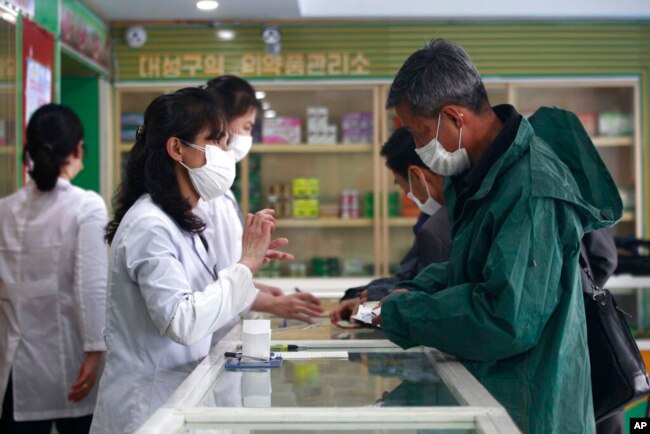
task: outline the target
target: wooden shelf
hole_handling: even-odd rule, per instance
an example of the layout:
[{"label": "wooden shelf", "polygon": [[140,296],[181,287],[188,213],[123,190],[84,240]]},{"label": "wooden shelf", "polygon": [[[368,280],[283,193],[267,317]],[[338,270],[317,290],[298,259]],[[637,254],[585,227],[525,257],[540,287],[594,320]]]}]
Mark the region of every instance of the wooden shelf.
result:
[{"label": "wooden shelf", "polygon": [[346,219],[334,218],[302,219],[280,218],[276,220],[276,227],[279,228],[348,228],[367,227],[369,228],[373,226],[373,219],[365,218]]},{"label": "wooden shelf", "polygon": [[390,227],[411,227],[416,223],[417,219],[416,217],[389,217],[388,222]]},{"label": "wooden shelf", "polygon": [[[254,145],[251,149],[251,153],[260,153],[264,154],[271,153],[333,153],[337,154],[342,153],[366,153],[371,152],[373,148],[373,144],[339,144],[331,145],[299,144],[268,144],[266,145]],[[134,144],[124,142],[120,144],[120,152],[129,152]]]},{"label": "wooden shelf", "polygon": [[256,144],[251,148],[251,153],[337,153],[364,153],[371,152],[373,148],[372,144],[315,144]]},{"label": "wooden shelf", "polygon": [[602,136],[592,138],[594,145],[598,147],[623,147],[630,146],[630,147],[634,145],[634,138],[626,136],[617,137],[615,136],[612,137]]}]

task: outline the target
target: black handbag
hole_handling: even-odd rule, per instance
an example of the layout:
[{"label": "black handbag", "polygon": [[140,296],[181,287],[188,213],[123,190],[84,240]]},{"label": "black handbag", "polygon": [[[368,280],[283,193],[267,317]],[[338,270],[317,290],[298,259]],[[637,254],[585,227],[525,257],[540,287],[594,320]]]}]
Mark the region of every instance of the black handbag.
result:
[{"label": "black handbag", "polygon": [[598,287],[593,278],[589,267],[581,253],[580,264],[589,281],[589,285],[583,285],[583,292],[586,317],[591,373],[594,412],[597,423],[606,418],[628,404],[650,394],[650,382],[642,357],[623,314],[609,291]]}]

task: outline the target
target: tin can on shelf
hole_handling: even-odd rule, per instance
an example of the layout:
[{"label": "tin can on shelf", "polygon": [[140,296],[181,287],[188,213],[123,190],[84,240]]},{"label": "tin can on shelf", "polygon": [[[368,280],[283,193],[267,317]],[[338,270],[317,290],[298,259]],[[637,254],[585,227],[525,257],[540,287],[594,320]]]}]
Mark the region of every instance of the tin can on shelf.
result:
[{"label": "tin can on shelf", "polygon": [[318,277],[322,277],[326,276],[326,259],[323,257],[313,257],[311,262],[312,268],[312,275]]},{"label": "tin can on shelf", "polygon": [[399,214],[400,192],[392,191],[388,195],[388,213],[389,217],[397,217]]},{"label": "tin can on shelf", "polygon": [[363,217],[368,218],[372,218],[374,215],[374,193],[372,192],[368,192],[363,195],[363,199],[362,201],[363,205],[362,207],[363,213]]},{"label": "tin can on shelf", "polygon": [[347,189],[342,191],[340,200],[341,204],[340,207],[341,213],[340,218],[345,219],[357,218],[360,216],[359,199],[359,194],[357,190],[351,189]]}]

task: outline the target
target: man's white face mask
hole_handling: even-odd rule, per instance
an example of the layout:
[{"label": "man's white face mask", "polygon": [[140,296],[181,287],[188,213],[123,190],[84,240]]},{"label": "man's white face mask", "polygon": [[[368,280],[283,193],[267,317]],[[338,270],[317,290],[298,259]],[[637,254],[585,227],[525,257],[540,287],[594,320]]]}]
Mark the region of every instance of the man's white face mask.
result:
[{"label": "man's white face mask", "polygon": [[217,197],[223,194],[231,188],[236,174],[235,157],[233,151],[224,151],[219,146],[213,145],[207,145],[203,148],[192,143],[182,142],[191,147],[203,151],[206,155],[206,165],[196,168],[190,168],[182,162],[179,163],[187,169],[192,183],[197,192],[203,200],[208,201]]},{"label": "man's white face mask", "polygon": [[245,158],[250,151],[253,141],[252,136],[248,136],[236,134],[233,134],[229,144],[229,150],[234,153],[235,161],[238,162]]},{"label": "man's white face mask", "polygon": [[427,200],[423,203],[412,193],[411,173],[408,171],[409,189],[410,190],[407,194],[407,197],[416,204],[420,211],[430,216],[436,213],[441,207],[441,205],[431,197],[426,182],[425,183],[425,188],[428,196]]},{"label": "man's white face mask", "polygon": [[439,113],[436,135],[428,144],[421,148],[416,148],[416,152],[427,166],[435,173],[445,176],[452,176],[463,172],[470,167],[469,157],[465,148],[461,148],[462,142],[462,126],[460,130],[459,137],[458,149],[452,152],[447,151],[442,145],[437,138],[439,133],[441,119],[441,113]]}]

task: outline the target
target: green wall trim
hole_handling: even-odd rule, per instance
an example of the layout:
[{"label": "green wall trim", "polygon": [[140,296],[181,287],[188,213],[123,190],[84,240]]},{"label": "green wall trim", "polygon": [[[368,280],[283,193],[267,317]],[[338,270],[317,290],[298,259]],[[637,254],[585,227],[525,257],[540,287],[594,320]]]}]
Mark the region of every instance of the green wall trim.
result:
[{"label": "green wall trim", "polygon": [[[230,41],[219,40],[215,35],[216,29],[206,24],[140,23],[147,31],[147,43],[139,49],[128,48],[123,37],[126,27],[135,23],[113,25],[111,31],[116,68],[114,74],[116,84],[195,82],[202,84],[206,79],[223,74],[237,74],[258,83],[283,82],[390,82],[406,58],[430,39],[440,37],[454,40],[467,50],[484,78],[488,79],[638,77],[640,97],[642,174],[637,182],[642,194],[642,203],[636,205],[643,216],[650,216],[650,200],[645,199],[650,189],[650,129],[648,117],[650,110],[650,22],[642,20],[628,21],[570,21],[411,22],[277,22],[281,32],[282,52],[277,56],[266,54],[260,37],[264,23],[222,23],[221,27],[235,30],[236,38]],[[642,232],[650,235],[650,219],[645,219]],[[357,67],[354,71],[348,62],[355,60]]]},{"label": "green wall trim", "polygon": [[35,15],[33,19],[36,23],[50,32],[55,35],[59,35],[59,6],[60,0],[35,0]]},{"label": "green wall trim", "polygon": [[84,142],[85,146],[84,163],[84,169],[74,178],[73,183],[78,186],[98,192],[100,191],[100,151],[99,146],[100,142],[99,95],[99,77],[61,77],[61,86],[62,104],[71,108],[80,117],[84,130]]},{"label": "green wall trim", "polygon": [[55,34],[54,46],[53,85],[53,103],[60,103],[61,101],[61,49],[61,45],[59,36]]},{"label": "green wall trim", "polygon": [[643,210],[643,214],[646,218],[642,230],[642,237],[647,239],[650,232],[650,219],[647,217],[650,216],[650,200],[648,200],[648,192],[650,192],[650,172],[649,168],[650,160],[650,129],[648,115],[650,112],[650,83],[648,82],[650,78],[650,62],[641,72],[641,77],[639,82],[640,104],[640,109],[642,148],[640,154],[641,162],[641,179],[637,180],[641,187],[642,197],[641,204],[638,204],[639,209]]},{"label": "green wall trim", "polygon": [[61,54],[66,55],[73,58],[77,61],[83,65],[88,69],[99,75],[106,77],[110,77],[110,71],[101,65],[88,59],[88,58],[80,54],[75,50],[68,47],[65,44],[61,43]]},{"label": "green wall trim", "polygon": [[19,189],[23,184],[23,166],[22,162],[23,146],[23,83],[23,36],[22,14],[19,14],[16,23],[16,59],[15,63],[16,83],[15,114],[15,127],[16,153],[15,157],[16,161],[16,184]]}]

